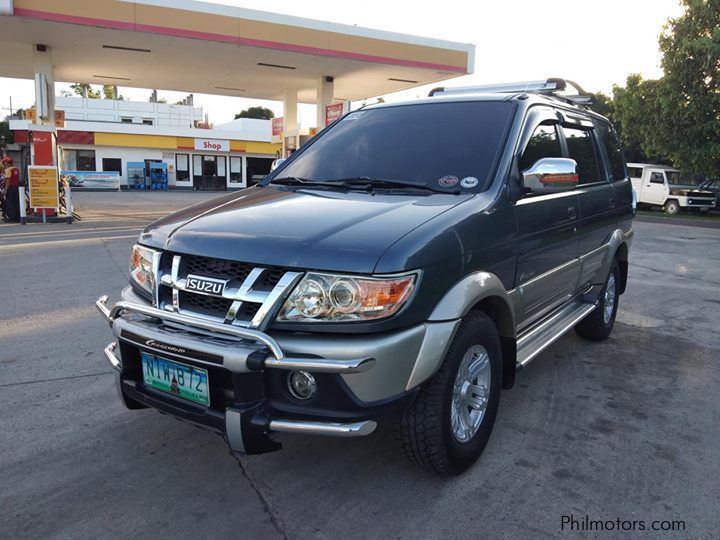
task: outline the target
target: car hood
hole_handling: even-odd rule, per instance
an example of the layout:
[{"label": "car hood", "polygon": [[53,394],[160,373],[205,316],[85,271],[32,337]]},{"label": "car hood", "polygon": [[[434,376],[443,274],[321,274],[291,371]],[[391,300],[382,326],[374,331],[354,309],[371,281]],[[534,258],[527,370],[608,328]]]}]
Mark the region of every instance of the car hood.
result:
[{"label": "car hood", "polygon": [[412,194],[408,190],[402,193],[342,191],[276,186],[252,188],[199,204],[171,214],[147,227],[139,237],[142,244],[171,251],[273,266],[366,273],[372,273],[377,262],[386,249],[409,232],[451,208],[471,198],[472,194]]}]

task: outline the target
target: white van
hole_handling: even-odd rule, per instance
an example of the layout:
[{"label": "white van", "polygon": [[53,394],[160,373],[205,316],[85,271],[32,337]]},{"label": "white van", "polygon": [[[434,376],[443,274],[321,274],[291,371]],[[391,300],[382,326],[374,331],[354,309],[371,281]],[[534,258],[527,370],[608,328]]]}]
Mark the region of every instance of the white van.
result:
[{"label": "white van", "polygon": [[699,189],[697,182],[685,179],[681,180],[680,171],[671,167],[660,165],[636,163],[627,163],[628,170],[631,178],[632,184],[637,196],[637,202],[639,206],[661,206],[669,214],[677,214],[683,209],[695,209],[701,212],[707,212],[716,206],[716,200],[713,192]]}]

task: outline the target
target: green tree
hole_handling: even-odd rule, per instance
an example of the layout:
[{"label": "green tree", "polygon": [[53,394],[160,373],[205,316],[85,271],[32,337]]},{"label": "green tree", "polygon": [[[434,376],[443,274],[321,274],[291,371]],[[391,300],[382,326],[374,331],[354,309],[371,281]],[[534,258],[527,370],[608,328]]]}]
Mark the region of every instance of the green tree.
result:
[{"label": "green tree", "polygon": [[670,119],[665,117],[661,104],[664,90],[664,83],[660,80],[643,80],[639,74],[631,74],[627,79],[624,88],[615,84],[613,88],[612,111],[612,120],[617,130],[624,148],[628,161],[641,162],[667,162],[668,153],[663,143],[664,133]]},{"label": "green tree", "polygon": [[76,95],[83,96],[87,91],[87,97],[91,99],[98,99],[101,97],[99,91],[93,89],[91,85],[86,83],[71,83],[71,88]]},{"label": "green tree", "polygon": [[685,170],[713,177],[720,177],[720,0],[680,0],[686,11],[679,17],[668,21],[659,39],[664,75],[657,107],[665,120],[653,143],[663,148],[676,166]]},{"label": "green tree", "polygon": [[265,119],[271,119],[275,117],[273,111],[268,108],[263,107],[259,106],[254,106],[241,111],[235,115],[235,119],[242,118]]}]

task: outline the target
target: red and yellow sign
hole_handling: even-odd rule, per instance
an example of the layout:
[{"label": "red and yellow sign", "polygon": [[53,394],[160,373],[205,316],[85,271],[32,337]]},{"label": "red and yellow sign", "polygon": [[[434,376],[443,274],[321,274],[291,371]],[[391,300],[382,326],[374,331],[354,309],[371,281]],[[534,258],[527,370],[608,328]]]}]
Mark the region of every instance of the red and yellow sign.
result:
[{"label": "red and yellow sign", "polygon": [[56,167],[38,166],[28,166],[28,174],[30,198],[30,206],[34,208],[53,208],[57,209],[59,205],[59,195],[57,169]]}]

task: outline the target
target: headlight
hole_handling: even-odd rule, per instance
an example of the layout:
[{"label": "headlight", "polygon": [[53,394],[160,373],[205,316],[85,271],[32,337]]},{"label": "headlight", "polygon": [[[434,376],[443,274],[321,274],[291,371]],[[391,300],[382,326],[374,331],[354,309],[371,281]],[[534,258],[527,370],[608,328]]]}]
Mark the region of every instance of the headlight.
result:
[{"label": "headlight", "polygon": [[129,267],[129,272],[133,283],[151,295],[154,295],[155,285],[155,273],[154,275],[155,260],[160,257],[160,253],[145,247],[138,245],[133,246]]},{"label": "headlight", "polygon": [[368,321],[388,317],[398,312],[410,297],[416,284],[416,273],[385,278],[369,278],[329,274],[309,273],[303,278],[290,295],[278,314],[277,321],[312,322]]}]

